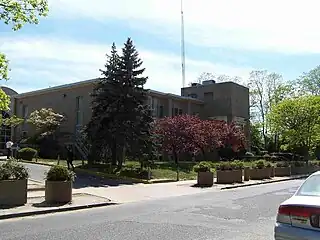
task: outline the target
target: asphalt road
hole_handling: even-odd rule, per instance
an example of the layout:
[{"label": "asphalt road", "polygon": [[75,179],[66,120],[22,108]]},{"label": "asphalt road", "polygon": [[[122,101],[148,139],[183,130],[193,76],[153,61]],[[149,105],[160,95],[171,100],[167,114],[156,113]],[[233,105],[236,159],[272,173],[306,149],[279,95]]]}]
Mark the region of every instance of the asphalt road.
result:
[{"label": "asphalt road", "polygon": [[216,192],[210,192],[194,195],[169,198],[158,200],[135,203],[78,211],[0,221],[1,240],[57,240],[61,239],[76,240],[169,240],[223,240],[227,239],[240,240],[273,240],[273,228],[278,205],[292,194],[302,182],[301,180],[290,181]]}]

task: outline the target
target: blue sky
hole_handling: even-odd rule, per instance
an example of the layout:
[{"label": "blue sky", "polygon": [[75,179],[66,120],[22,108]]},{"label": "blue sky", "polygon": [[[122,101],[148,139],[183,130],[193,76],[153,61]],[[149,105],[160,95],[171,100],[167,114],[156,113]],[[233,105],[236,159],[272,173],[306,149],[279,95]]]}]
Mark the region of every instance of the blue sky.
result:
[{"label": "blue sky", "polygon": [[[141,55],[149,80],[146,87],[165,92],[179,93],[181,85],[180,52],[180,0],[90,0],[49,0],[50,10],[49,16],[41,20],[39,25],[28,25],[18,32],[12,32],[9,26],[0,23],[0,51],[6,53],[10,61],[10,80],[4,84],[20,92],[28,91],[98,77],[105,62],[105,54],[109,52],[111,43],[115,42],[120,49],[127,37],[131,37]],[[263,69],[280,73],[286,79],[295,79],[303,72],[312,69],[320,63],[320,31],[317,32],[319,19],[317,11],[320,5],[316,0],[291,1],[289,6],[287,1],[265,0],[223,0],[184,0],[186,51],[186,83],[195,81],[202,72],[240,76],[245,83],[250,71]]]}]

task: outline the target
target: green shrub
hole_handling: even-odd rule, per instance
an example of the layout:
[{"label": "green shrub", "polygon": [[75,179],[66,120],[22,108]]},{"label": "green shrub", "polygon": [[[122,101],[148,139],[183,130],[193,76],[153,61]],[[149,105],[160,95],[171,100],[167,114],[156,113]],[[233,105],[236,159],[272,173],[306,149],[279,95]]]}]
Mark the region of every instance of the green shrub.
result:
[{"label": "green shrub", "polygon": [[272,167],[272,166],[271,162],[265,162],[265,167],[268,168]]},{"label": "green shrub", "polygon": [[297,161],[296,161],[291,164],[295,167],[301,167],[305,166],[305,162]]},{"label": "green shrub", "polygon": [[286,161],[282,162],[278,162],[276,163],[276,167],[289,167],[289,163]]},{"label": "green shrub", "polygon": [[5,164],[0,164],[0,180],[20,180],[27,179],[29,176],[28,169],[25,167],[20,163],[15,160],[9,160],[4,163]]},{"label": "green shrub", "polygon": [[265,164],[266,166],[266,161],[264,160],[259,160],[257,161],[253,164],[253,168],[262,169],[266,167]]},{"label": "green shrub", "polygon": [[29,161],[32,161],[33,158],[37,156],[38,151],[32,148],[23,148],[18,151],[18,158]]},{"label": "green shrub", "polygon": [[74,181],[75,177],[75,173],[67,169],[66,167],[58,165],[54,165],[56,166],[52,166],[48,172],[46,174],[46,178],[44,178],[48,181]]},{"label": "green shrub", "polygon": [[222,162],[216,165],[216,169],[221,171],[225,171],[236,170],[243,169],[244,167],[244,163],[242,161],[236,160],[232,162]]},{"label": "green shrub", "polygon": [[209,172],[211,171],[211,167],[212,167],[211,163],[203,161],[199,163],[194,166],[193,169],[196,172]]}]

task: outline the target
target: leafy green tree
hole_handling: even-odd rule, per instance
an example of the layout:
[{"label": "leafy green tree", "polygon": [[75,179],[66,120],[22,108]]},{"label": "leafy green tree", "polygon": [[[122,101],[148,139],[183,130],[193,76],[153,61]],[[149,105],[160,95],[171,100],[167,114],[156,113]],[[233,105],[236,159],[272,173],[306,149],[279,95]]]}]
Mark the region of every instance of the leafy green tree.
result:
[{"label": "leafy green tree", "polygon": [[58,128],[65,119],[65,117],[59,113],[55,113],[52,108],[41,108],[43,109],[33,111],[27,120],[27,122],[33,125],[36,129],[38,134],[41,135],[50,135],[55,133]]},{"label": "leafy green tree", "polygon": [[[31,24],[38,24],[38,18],[42,16],[46,16],[48,11],[48,0],[0,0],[0,23],[1,21],[5,24],[11,26],[14,31],[16,31],[22,28],[24,24],[28,23]],[[8,80],[9,78],[8,73],[9,69],[8,65],[9,61],[4,54],[0,52],[0,80]],[[0,111],[8,111],[10,103],[10,97],[6,95],[4,91],[0,88]],[[14,116],[7,119],[1,119],[2,124],[13,126],[20,124],[23,120],[20,119]]]},{"label": "leafy green tree", "polygon": [[302,94],[320,95],[320,65],[315,68],[311,70],[308,72],[302,73],[304,74],[297,79],[297,84],[299,89]]},{"label": "leafy green tree", "polygon": [[[14,31],[16,31],[22,28],[24,24],[28,23],[31,24],[38,24],[39,20],[39,17],[46,16],[48,12],[48,0],[0,0],[0,21],[2,21],[7,25],[11,26]],[[8,79],[8,61],[3,53],[0,53],[0,79]]]},{"label": "leafy green tree", "polygon": [[111,153],[112,163],[121,167],[124,159],[126,149],[130,152],[131,146],[141,143],[150,136],[153,119],[150,113],[150,109],[146,102],[148,90],[144,89],[144,85],[148,78],[142,76],[145,69],[141,68],[142,62],[132,41],[129,37],[122,49],[121,57],[118,55],[115,44],[113,44],[111,53],[105,66],[106,70],[101,70],[103,77],[93,93],[93,110],[92,117],[86,129],[91,143],[99,142],[109,148]]},{"label": "leafy green tree", "polygon": [[289,83],[284,81],[281,75],[274,73],[270,73],[264,70],[262,71],[252,71],[250,74],[248,86],[250,90],[250,111],[251,119],[255,122],[259,123],[263,140],[264,145],[264,149],[266,149],[270,138],[269,133],[269,127],[267,123],[267,116],[272,106],[277,103],[291,95],[292,91],[292,85]]},{"label": "leafy green tree", "polygon": [[278,133],[285,144],[281,146],[286,150],[295,150],[307,157],[310,152],[316,148],[320,138],[319,128],[320,126],[320,96],[302,96],[304,97],[286,99],[273,106],[268,116],[269,123],[272,131]]}]

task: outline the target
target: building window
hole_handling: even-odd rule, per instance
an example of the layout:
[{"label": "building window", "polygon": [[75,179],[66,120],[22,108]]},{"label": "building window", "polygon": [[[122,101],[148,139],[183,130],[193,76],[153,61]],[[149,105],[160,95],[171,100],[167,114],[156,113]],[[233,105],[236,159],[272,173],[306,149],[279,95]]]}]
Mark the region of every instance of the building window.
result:
[{"label": "building window", "polygon": [[78,126],[82,126],[83,124],[83,98],[82,96],[78,96],[77,98],[76,96],[76,125]]},{"label": "building window", "polygon": [[175,108],[174,111],[174,116],[177,116],[179,112],[178,108]]},{"label": "building window", "polygon": [[193,94],[188,94],[188,97],[194,98],[198,98],[197,94],[191,93]]},{"label": "building window", "polygon": [[179,115],[182,115],[183,112],[182,109],[179,109]]},{"label": "building window", "polygon": [[204,100],[205,102],[209,102],[213,101],[213,92],[205,92],[204,95]]},{"label": "building window", "polygon": [[25,119],[28,117],[28,105],[23,105],[22,108],[22,118]]},{"label": "building window", "polygon": [[164,106],[159,106],[159,117],[162,118],[164,117]]}]

